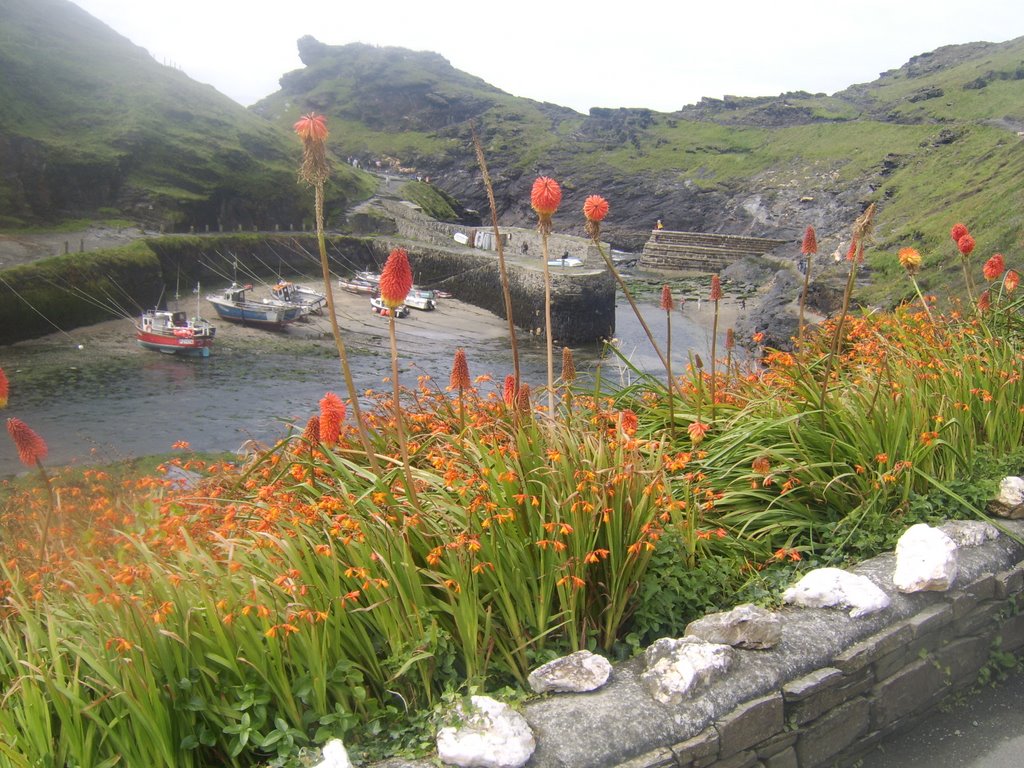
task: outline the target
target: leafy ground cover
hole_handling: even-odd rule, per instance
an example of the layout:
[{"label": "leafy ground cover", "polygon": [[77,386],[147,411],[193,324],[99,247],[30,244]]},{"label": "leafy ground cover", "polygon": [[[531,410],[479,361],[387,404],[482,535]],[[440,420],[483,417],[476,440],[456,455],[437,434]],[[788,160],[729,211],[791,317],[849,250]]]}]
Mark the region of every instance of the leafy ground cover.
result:
[{"label": "leafy ground cover", "polygon": [[[581,647],[622,659],[660,636],[677,634],[700,613],[750,599],[770,604],[801,567],[847,563],[890,547],[908,523],[979,513],[1002,475],[1021,470],[1024,389],[1016,274],[992,258],[980,274],[968,251],[963,265],[983,292],[976,303],[943,310],[928,296],[890,313],[845,314],[803,334],[792,354],[764,349],[756,362],[737,364],[732,343],[706,362],[695,356],[671,378],[641,373],[628,388],[576,387],[570,352],[553,387],[556,409],[516,378],[469,377],[465,356],[454,365],[447,386],[428,376],[383,395],[363,415],[371,458],[340,398],[327,394],[305,429],[243,464],[185,454],[149,473],[94,469],[47,475],[42,446],[21,423],[7,425],[33,475],[0,487],[0,766],[183,766],[287,764],[300,748],[342,736],[355,755],[429,748],[433,711],[466,691],[521,689],[530,668]],[[0,375],[0,401],[17,413],[18,383]],[[906,251],[899,261],[912,276],[921,259]],[[674,301],[666,290],[666,323],[671,323]],[[860,264],[853,250],[850,285]]]}]

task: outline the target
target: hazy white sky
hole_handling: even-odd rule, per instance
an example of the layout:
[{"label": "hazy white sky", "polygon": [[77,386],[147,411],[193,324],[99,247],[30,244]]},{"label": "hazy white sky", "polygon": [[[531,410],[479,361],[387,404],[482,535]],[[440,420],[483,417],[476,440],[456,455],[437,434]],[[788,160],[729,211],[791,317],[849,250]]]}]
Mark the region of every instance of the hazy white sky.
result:
[{"label": "hazy white sky", "polygon": [[438,52],[458,68],[514,95],[559,104],[585,113],[591,106],[642,107],[671,112],[705,97],[774,95],[791,90],[832,93],[849,85],[874,80],[880,72],[900,66],[912,56],[948,44],[978,41],[1002,42],[1024,34],[1023,0],[869,0],[839,3],[834,0],[721,0],[696,3],[685,0],[608,0],[614,11],[600,11],[596,0],[522,0],[505,4],[484,0],[160,0],[73,0],[76,4],[150,52],[157,61],[176,65],[199,82],[207,83],[246,106],[277,90],[280,75],[301,67],[295,42],[306,33],[331,46],[354,42]]}]

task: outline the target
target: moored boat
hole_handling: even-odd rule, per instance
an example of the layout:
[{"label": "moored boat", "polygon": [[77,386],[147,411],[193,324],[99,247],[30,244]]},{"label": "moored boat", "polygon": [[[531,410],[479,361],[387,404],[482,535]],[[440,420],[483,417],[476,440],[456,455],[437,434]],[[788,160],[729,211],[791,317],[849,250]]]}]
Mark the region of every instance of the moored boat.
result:
[{"label": "moored boat", "polygon": [[242,286],[233,283],[219,295],[207,295],[206,299],[212,304],[221,318],[232,322],[263,327],[279,328],[300,318],[304,309],[299,305],[280,302],[274,303],[265,303],[247,299],[246,292],[252,286]]},{"label": "moored boat", "polygon": [[436,309],[436,296],[435,292],[430,290],[420,289],[414,287],[409,293],[404,303],[409,307],[427,311]]},{"label": "moored boat", "polygon": [[205,357],[209,356],[216,328],[207,321],[198,317],[189,319],[184,311],[145,310],[136,324],[136,337],[140,346],[167,354],[176,354]]},{"label": "moored boat", "polygon": [[379,284],[356,276],[349,278],[343,278],[339,279],[339,287],[346,291],[359,295],[364,295],[375,296],[379,291]]},{"label": "moored boat", "polygon": [[305,308],[306,314],[313,313],[320,314],[327,301],[326,296],[306,286],[296,284],[289,281],[281,281],[271,287],[271,295],[276,300],[288,304],[296,304]]},{"label": "moored boat", "polygon": [[376,314],[387,317],[393,312],[396,318],[406,318],[410,313],[409,308],[403,303],[393,310],[385,305],[382,298],[375,297],[370,300],[372,311]]}]

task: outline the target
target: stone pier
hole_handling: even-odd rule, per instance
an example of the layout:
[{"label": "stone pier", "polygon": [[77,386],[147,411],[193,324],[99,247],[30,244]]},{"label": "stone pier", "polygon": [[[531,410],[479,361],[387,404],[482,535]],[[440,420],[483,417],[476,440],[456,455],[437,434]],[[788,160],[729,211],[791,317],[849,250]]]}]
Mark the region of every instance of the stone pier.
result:
[{"label": "stone pier", "polygon": [[733,262],[746,256],[760,256],[788,242],[784,240],[740,236],[664,230],[654,230],[644,247],[640,262],[642,267],[706,273],[719,272]]}]

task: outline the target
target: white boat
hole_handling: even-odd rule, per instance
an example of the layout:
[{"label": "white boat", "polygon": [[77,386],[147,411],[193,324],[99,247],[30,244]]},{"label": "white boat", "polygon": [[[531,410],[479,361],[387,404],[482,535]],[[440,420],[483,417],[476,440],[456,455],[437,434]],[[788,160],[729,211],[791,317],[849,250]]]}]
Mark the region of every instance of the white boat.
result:
[{"label": "white boat", "polygon": [[326,296],[306,286],[296,284],[289,281],[281,281],[271,287],[271,294],[274,299],[285,304],[296,304],[304,307],[307,314],[312,313],[320,314],[327,301]]},{"label": "white boat", "polygon": [[435,292],[430,290],[420,289],[414,287],[406,297],[405,304],[410,307],[426,311],[434,310],[436,307],[436,296]]},{"label": "white boat", "polygon": [[257,302],[246,298],[246,291],[251,289],[251,285],[241,286],[234,282],[220,295],[207,295],[206,299],[213,305],[219,316],[223,319],[248,325],[279,328],[300,318],[303,311],[301,306],[292,304]]},{"label": "white boat", "polygon": [[565,258],[552,259],[548,261],[548,266],[553,267],[579,267],[583,265],[583,260],[576,257],[567,257]]},{"label": "white boat", "polygon": [[385,305],[383,301],[380,297],[373,297],[370,301],[372,311],[376,314],[387,317],[393,312],[396,318],[406,318],[410,313],[409,308],[403,303],[393,310]]}]

